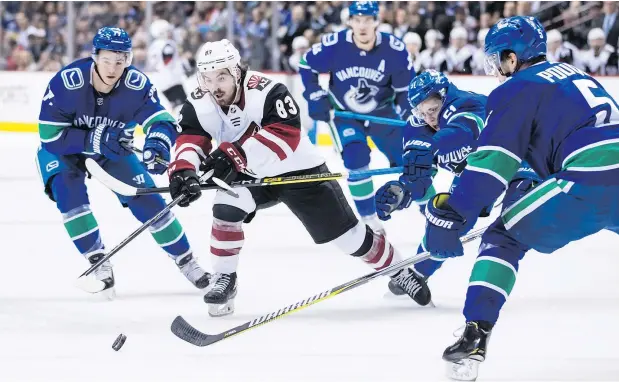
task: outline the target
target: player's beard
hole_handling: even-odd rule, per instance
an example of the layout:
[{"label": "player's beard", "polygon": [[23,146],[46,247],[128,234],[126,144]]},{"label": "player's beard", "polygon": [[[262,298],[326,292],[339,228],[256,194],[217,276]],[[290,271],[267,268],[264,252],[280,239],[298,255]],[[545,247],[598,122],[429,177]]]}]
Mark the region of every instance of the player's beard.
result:
[{"label": "player's beard", "polygon": [[228,94],[224,91],[220,89],[217,89],[212,92],[212,95],[216,102],[219,106],[230,106],[234,102],[235,92],[231,92]]}]

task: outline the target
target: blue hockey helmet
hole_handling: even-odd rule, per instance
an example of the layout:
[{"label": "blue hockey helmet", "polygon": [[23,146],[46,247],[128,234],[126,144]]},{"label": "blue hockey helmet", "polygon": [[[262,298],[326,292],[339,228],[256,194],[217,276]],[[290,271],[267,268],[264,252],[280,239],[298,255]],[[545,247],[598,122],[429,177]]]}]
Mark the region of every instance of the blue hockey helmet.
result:
[{"label": "blue hockey helmet", "polygon": [[411,80],[408,89],[408,100],[412,108],[413,115],[418,118],[423,119],[418,111],[418,106],[431,96],[435,94],[439,95],[443,99],[449,86],[450,82],[444,74],[435,70],[426,70]]},{"label": "blue hockey helmet", "polygon": [[127,66],[131,65],[132,55],[132,42],[130,36],[124,29],[115,27],[101,27],[94,36],[93,43],[92,54],[93,60],[100,50],[107,50],[117,52],[122,52],[127,53]]},{"label": "blue hockey helmet", "polygon": [[508,76],[512,74],[504,74],[500,68],[501,53],[507,50],[512,51],[517,56],[518,62],[517,71],[521,64],[532,60],[538,57],[547,55],[547,37],[544,28],[536,17],[528,16],[515,16],[501,20],[490,29],[485,39],[485,72],[489,75],[493,75],[498,72],[503,75]]},{"label": "blue hockey helmet", "polygon": [[353,1],[349,6],[348,11],[349,9],[349,17],[356,15],[377,17],[379,10],[378,2],[374,1]]}]

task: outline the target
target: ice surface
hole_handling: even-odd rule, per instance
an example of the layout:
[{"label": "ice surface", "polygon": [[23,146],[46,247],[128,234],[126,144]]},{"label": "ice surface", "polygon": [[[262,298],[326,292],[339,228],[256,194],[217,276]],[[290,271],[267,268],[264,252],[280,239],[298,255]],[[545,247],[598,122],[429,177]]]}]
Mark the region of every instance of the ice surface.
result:
[{"label": "ice surface", "polygon": [[[3,197],[0,217],[2,250],[0,270],[0,381],[330,381],[418,381],[445,380],[441,352],[456,339],[451,334],[464,323],[461,311],[478,242],[466,245],[467,256],[447,262],[430,282],[436,309],[416,307],[411,301],[385,298],[387,279],[382,279],[207,348],[196,348],[176,338],[168,329],[174,317],[180,314],[202,331],[217,333],[369,272],[368,267],[328,245],[315,246],[301,225],[282,205],[260,213],[252,223],[245,226],[246,243],[241,256],[236,314],[227,318],[209,318],[201,293],[192,287],[147,233],[142,235],[113,258],[117,283],[117,300],[108,302],[74,288],[74,279],[88,267],[68,238],[56,207],[43,193],[34,162],[37,139],[36,135],[4,133],[0,134],[0,191]],[[530,254],[521,263],[519,278],[490,343],[488,360],[480,366],[480,380],[619,380],[619,329],[619,269],[618,238],[607,231],[573,244],[553,255]],[[109,249],[140,225],[109,191],[93,180],[87,181],[93,209]],[[174,208],[205,268],[210,268],[209,250],[211,193],[206,195],[189,209]],[[397,213],[386,225],[389,239],[404,253],[413,255],[423,229],[423,217],[414,209]],[[129,336],[123,348],[117,353],[110,347],[120,332]],[[323,149],[333,171],[343,168],[329,149]],[[387,161],[379,154],[373,154],[373,167],[384,166]],[[378,177],[376,185],[390,178]],[[480,227],[491,220],[481,219]],[[441,179],[444,189],[449,179]]]}]

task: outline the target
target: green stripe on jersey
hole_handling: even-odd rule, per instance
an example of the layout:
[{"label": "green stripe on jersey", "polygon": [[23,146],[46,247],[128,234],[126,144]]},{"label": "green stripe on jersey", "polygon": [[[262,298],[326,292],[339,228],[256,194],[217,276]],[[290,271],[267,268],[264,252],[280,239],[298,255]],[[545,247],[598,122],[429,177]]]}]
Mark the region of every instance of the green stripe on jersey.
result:
[{"label": "green stripe on jersey", "polygon": [[505,149],[497,146],[482,146],[468,156],[466,169],[474,171],[486,173],[494,177],[506,186],[515,174],[520,166],[521,161],[517,156]]},{"label": "green stripe on jersey", "polygon": [[478,130],[480,134],[484,127],[484,122],[482,118],[475,114],[470,112],[460,112],[462,113],[457,113],[452,116],[448,121],[447,124],[451,123],[454,119],[458,117],[462,117],[467,118],[472,120],[476,123]]},{"label": "green stripe on jersey", "polygon": [[143,132],[147,135],[150,128],[154,123],[159,122],[165,121],[170,122],[174,125],[176,125],[176,121],[174,117],[170,113],[165,110],[160,110],[152,115],[144,121],[143,128]]},{"label": "green stripe on jersey", "polygon": [[584,147],[571,153],[564,161],[562,165],[564,170],[577,171],[601,171],[619,168],[619,138],[610,140],[599,142]]},{"label": "green stripe on jersey", "polygon": [[506,297],[510,294],[515,284],[517,273],[513,267],[505,261],[497,258],[486,256],[478,258],[473,268],[469,281],[469,285],[483,285],[491,288],[502,294]]},{"label": "green stripe on jersey", "polygon": [[61,135],[63,130],[69,126],[63,126],[47,124],[43,123],[39,123],[38,127],[39,131],[39,134],[41,141],[46,142],[54,141],[56,139]]}]

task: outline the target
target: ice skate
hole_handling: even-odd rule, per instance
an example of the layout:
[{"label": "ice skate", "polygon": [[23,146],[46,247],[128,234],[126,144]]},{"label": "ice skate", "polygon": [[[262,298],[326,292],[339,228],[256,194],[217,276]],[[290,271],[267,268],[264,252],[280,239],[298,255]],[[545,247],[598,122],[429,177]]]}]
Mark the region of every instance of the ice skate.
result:
[{"label": "ice skate", "polygon": [[228,274],[216,273],[211,280],[211,288],[204,297],[204,301],[209,305],[209,315],[213,317],[225,316],[234,313],[234,299],[237,293],[237,275],[235,271],[234,273]]},{"label": "ice skate", "polygon": [[[115,281],[111,262],[107,260],[96,269],[95,269],[93,273],[96,280],[104,284],[99,287],[99,291],[96,293],[101,293],[101,295],[110,300],[114,299],[116,296],[114,285],[115,287]],[[88,256],[88,261],[93,265],[97,263],[100,259],[104,257],[104,253],[95,253]]]},{"label": "ice skate", "polygon": [[175,262],[181,272],[193,285],[199,289],[203,289],[207,287],[209,283],[211,276],[209,273],[203,270],[191,254],[177,258]]},{"label": "ice skate", "polygon": [[393,294],[398,295],[402,295],[406,294],[421,306],[425,306],[431,303],[431,293],[424,278],[422,277],[411,268],[407,268],[402,270],[392,277],[388,285]]},{"label": "ice skate", "polygon": [[444,351],[443,358],[447,363],[447,376],[453,380],[466,381],[475,381],[478,375],[478,370],[479,364],[485,360],[487,348],[491,332],[491,325],[473,321],[466,323],[464,331],[456,343],[449,347]]}]

